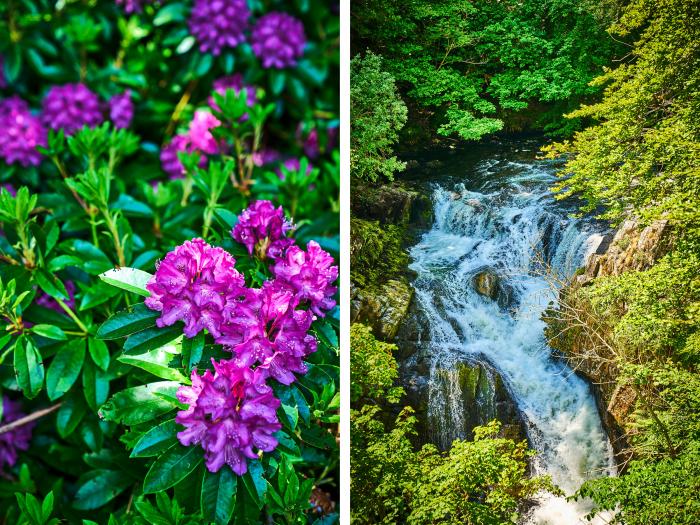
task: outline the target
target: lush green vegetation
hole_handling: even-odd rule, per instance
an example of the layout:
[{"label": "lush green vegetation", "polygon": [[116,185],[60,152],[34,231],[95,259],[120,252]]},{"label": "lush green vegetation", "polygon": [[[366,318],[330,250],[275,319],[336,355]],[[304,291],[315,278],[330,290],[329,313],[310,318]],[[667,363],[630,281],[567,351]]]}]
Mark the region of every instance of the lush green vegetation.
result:
[{"label": "lush green vegetation", "polygon": [[[393,76],[411,112],[406,131],[417,125],[443,135],[472,141],[501,130],[529,127],[560,133],[570,138],[549,148],[549,154],[568,159],[556,190],[560,198],[580,197],[582,213],[594,213],[616,225],[625,220],[638,221],[638,230],[660,219],[669,223],[660,257],[647,260],[641,269],[595,279],[584,286],[571,286],[562,297],[564,307],[548,321],[554,347],[579,353],[607,370],[618,387],[633,392],[631,409],[623,424],[631,457],[622,476],[586,482],[578,495],[591,497],[599,509],[615,510],[615,522],[629,525],[700,523],[698,453],[700,438],[700,160],[700,12],[697,3],[683,0],[587,2],[519,2],[466,1],[462,2],[354,2],[353,11],[354,52],[382,55],[382,67]],[[388,523],[407,519],[421,522],[411,505],[421,483],[436,482],[422,471],[424,457],[409,446],[413,415],[407,410],[394,422],[375,407],[363,406],[354,411],[353,437],[364,445],[353,460],[365,466],[353,482],[353,493],[362,493],[362,503],[382,495],[390,512],[374,519]],[[384,455],[409,458],[412,465],[386,469],[392,485],[370,477],[369,454],[380,464]],[[450,516],[431,514],[432,522],[446,523],[460,512],[452,506]],[[386,348],[355,342],[364,352],[372,348],[384,359]],[[405,470],[412,468],[412,488],[401,489]],[[487,439],[472,445],[490,447]],[[429,510],[430,495],[421,493]],[[446,507],[455,500],[443,495]],[[443,470],[434,463],[435,476]]]},{"label": "lush green vegetation", "polygon": [[[87,1],[13,0],[0,3],[0,350],[0,522],[9,524],[166,525],[283,523],[328,525],[338,522],[339,320],[335,283],[326,288],[325,304],[312,315],[308,302],[278,289],[274,317],[279,324],[309,322],[286,342],[305,338],[304,362],[284,382],[266,374],[263,362],[232,363],[238,351],[216,339],[225,302],[246,300],[251,320],[263,321],[262,283],[272,286],[272,222],[284,255],[296,244],[309,256],[315,239],[331,256],[315,252],[325,262],[338,257],[340,155],[337,148],[339,55],[339,19],[326,1],[91,0]],[[297,33],[295,59],[275,68],[263,63],[286,43],[274,30],[266,58],[252,48],[252,27],[271,12],[283,11]],[[241,212],[263,201],[271,201],[262,229],[245,245],[231,233],[251,222]],[[223,32],[227,43],[216,53],[201,47],[202,30],[193,35],[195,11],[205,12],[205,34]],[[279,328],[269,328],[267,319],[258,342],[283,353]],[[173,250],[198,237],[199,254],[172,258]],[[145,286],[155,272],[171,291],[159,306],[156,280]],[[254,341],[253,333],[236,329],[241,343]],[[232,25],[241,29],[240,41],[231,43]],[[195,335],[182,327],[196,318]],[[240,414],[255,405],[257,414]],[[211,456],[226,461],[212,466]]]},{"label": "lush green vegetation", "polygon": [[394,346],[376,340],[368,328],[360,324],[354,324],[351,331],[351,374],[353,378],[351,423],[352,507],[353,522],[364,524],[383,524],[404,523],[425,525],[437,523],[456,525],[476,523],[509,524],[516,520],[518,503],[541,489],[553,489],[545,478],[529,478],[527,461],[532,454],[526,443],[498,437],[500,428],[497,422],[474,429],[474,441],[456,440],[448,452],[440,452],[434,445],[426,445],[417,451],[414,445],[416,420],[410,407],[404,407],[395,419],[382,407],[400,401],[401,389],[393,386],[397,375],[397,365],[391,353]]},{"label": "lush green vegetation", "polygon": [[642,226],[656,220],[667,220],[672,232],[668,253],[648,269],[597,280],[590,286],[570,291],[566,302],[587,316],[577,327],[578,338],[594,337],[600,343],[588,348],[594,359],[612,360],[618,371],[617,383],[631,386],[637,394],[636,410],[627,425],[634,457],[625,476],[586,483],[581,494],[592,496],[601,508],[612,509],[620,504],[619,522],[629,524],[666,523],[695,523],[700,521],[700,507],[697,500],[700,477],[697,467],[700,420],[700,206],[700,124],[698,98],[700,83],[700,14],[695,3],[682,0],[634,1],[625,7],[624,14],[610,30],[616,37],[634,42],[624,61],[594,82],[605,89],[601,102],[580,108],[569,116],[595,119],[596,124],[575,135],[572,141],[554,146],[551,153],[571,155],[558,188],[561,197],[574,194],[584,198],[583,211],[601,211],[602,216],[616,223],[630,218],[639,220]]},{"label": "lush green vegetation", "polygon": [[407,116],[407,109],[396,89],[394,77],[382,70],[381,58],[369,51],[364,57],[358,55],[351,60],[351,173],[353,178],[373,182],[383,178],[393,180],[394,173],[403,169],[405,165],[392,155],[392,147],[398,138],[398,133],[405,123]]},{"label": "lush green vegetation", "polygon": [[560,117],[566,109],[573,109],[582,101],[600,92],[600,87],[588,85],[598,75],[619,46],[605,31],[606,19],[612,13],[598,7],[592,12],[590,6],[595,2],[558,0],[452,1],[447,0],[402,2],[398,0],[379,2],[360,0],[353,3],[353,43],[358,53],[369,49],[384,57],[384,66],[395,78],[414,105],[425,114],[439,134],[473,141],[501,129],[522,127],[516,113],[529,113],[530,126],[566,132],[579,125],[577,121],[565,121]]}]

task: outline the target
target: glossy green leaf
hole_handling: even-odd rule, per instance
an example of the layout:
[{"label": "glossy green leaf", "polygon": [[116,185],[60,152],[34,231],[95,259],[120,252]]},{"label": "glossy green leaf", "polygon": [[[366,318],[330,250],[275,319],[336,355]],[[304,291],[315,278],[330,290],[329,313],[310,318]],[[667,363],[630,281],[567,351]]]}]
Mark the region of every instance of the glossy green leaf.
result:
[{"label": "glossy green leaf", "polygon": [[153,275],[141,270],[133,268],[123,267],[125,268],[116,268],[103,273],[99,277],[105,282],[113,286],[147,297],[151,294],[145,287]]},{"label": "glossy green leaf", "polygon": [[242,479],[251,498],[256,504],[260,508],[265,504],[265,496],[267,488],[267,483],[264,477],[264,470],[262,465],[259,460],[248,460],[248,471],[242,478]]},{"label": "glossy green leaf", "polygon": [[199,332],[194,338],[183,337],[182,344],[182,354],[183,364],[188,371],[197,366],[202,359],[205,342],[205,337],[203,332]]},{"label": "glossy green leaf", "polygon": [[121,471],[109,470],[97,470],[88,474],[88,479],[81,486],[76,493],[73,503],[74,508],[81,510],[86,510],[97,509],[113,499],[134,483],[134,480]]},{"label": "glossy green leaf", "polygon": [[201,447],[196,446],[184,447],[178,443],[173,446],[156,459],[146,475],[143,488],[144,493],[153,493],[165,490],[175,485],[182,480],[200,464],[203,460],[203,452]]},{"label": "glossy green leaf", "polygon": [[207,471],[205,472],[201,490],[201,508],[202,514],[207,521],[216,523],[218,525],[227,525],[231,519],[234,511],[236,501],[237,477],[230,468],[225,467],[214,473]]},{"label": "glossy green leaf", "polygon": [[56,326],[47,324],[38,324],[31,327],[31,332],[48,339],[59,340],[66,340],[67,336],[62,329]]},{"label": "glossy green leaf", "polygon": [[14,368],[18,384],[27,398],[32,399],[39,393],[43,385],[44,377],[44,367],[40,353],[30,339],[26,338],[20,338],[15,345],[14,354]]},{"label": "glossy green leaf", "polygon": [[109,366],[110,360],[110,355],[108,347],[102,340],[91,337],[88,340],[88,348],[92,361],[100,368],[106,371]]},{"label": "glossy green leaf", "polygon": [[178,348],[173,345],[167,345],[148,352],[136,355],[125,354],[117,358],[118,361],[140,368],[158,377],[183,383],[189,383],[188,378],[182,374],[179,370],[170,364],[174,361],[179,362],[176,356],[180,353]]},{"label": "glossy green leaf", "polygon": [[52,401],[60,397],[68,391],[80,374],[85,356],[86,348],[86,341],[83,339],[73,339],[65,344],[57,353],[53,358],[46,375],[46,380],[47,394]]},{"label": "glossy green leaf", "polygon": [[169,344],[182,337],[182,331],[180,326],[171,326],[173,327],[160,328],[156,327],[147,329],[143,331],[130,335],[123,345],[124,353],[133,355],[142,354]]},{"label": "glossy green leaf", "polygon": [[106,420],[129,425],[136,425],[150,420],[174,410],[179,405],[174,401],[175,393],[180,385],[176,382],[170,381],[162,381],[139,386],[126,389],[113,395],[102,407],[99,411],[100,417]]},{"label": "glossy green leaf", "polygon": [[174,421],[174,418],[152,428],[141,437],[134,447],[131,453],[130,457],[149,457],[157,455],[168,449],[177,442],[176,433],[183,428]]},{"label": "glossy green leaf", "polygon": [[96,334],[98,338],[108,340],[121,338],[149,328],[155,326],[155,320],[160,316],[160,312],[154,311],[149,309],[143,304],[138,304],[131,309],[126,311],[119,312],[111,317],[100,326]]}]

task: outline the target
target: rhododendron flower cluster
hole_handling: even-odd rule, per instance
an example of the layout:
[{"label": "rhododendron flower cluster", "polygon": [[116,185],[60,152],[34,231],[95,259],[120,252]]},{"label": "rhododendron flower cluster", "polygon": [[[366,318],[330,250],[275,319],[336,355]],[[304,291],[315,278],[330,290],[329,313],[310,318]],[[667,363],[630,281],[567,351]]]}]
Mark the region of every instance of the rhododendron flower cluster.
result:
[{"label": "rhododendron flower cluster", "polygon": [[220,150],[221,146],[213,136],[211,130],[222,124],[213,114],[200,110],[195,112],[187,133],[176,135],[172,140],[161,152],[160,157],[162,168],[172,178],[182,178],[185,174],[185,170],[178,156],[178,152],[198,152],[202,154],[198,165],[204,168],[207,164],[206,154],[215,154]]},{"label": "rhododendron flower cluster", "polygon": [[244,41],[250,13],[246,0],[196,0],[192,9],[189,21],[189,30],[199,43],[200,52],[209,52],[213,55],[219,55],[224,48],[233,48]]},{"label": "rhododendron flower cluster", "polygon": [[[213,90],[224,97],[227,89],[232,89],[237,96],[244,89],[246,93],[246,103],[248,107],[252,107],[257,101],[256,87],[244,84],[242,76],[237,73],[237,74],[226,76],[216,80],[213,84]],[[220,109],[213,97],[209,97],[208,102],[209,106],[216,111],[220,111]],[[247,114],[240,119],[243,121],[248,118]]]},{"label": "rhododendron flower cluster", "polygon": [[156,325],[162,327],[171,325],[178,321],[184,321],[184,332],[187,337],[192,337],[205,328],[216,337],[220,334],[219,328],[223,322],[224,308],[227,298],[241,292],[244,284],[243,277],[235,268],[235,259],[223,249],[211,246],[201,239],[186,242],[171,252],[160,262],[156,274],[146,287],[151,294],[145,302],[149,308],[163,312]]},{"label": "rhododendron flower cluster", "polygon": [[131,98],[131,93],[129,89],[123,93],[112,97],[108,102],[110,119],[116,128],[128,128],[133,118],[134,112],[134,107]]},{"label": "rhododendron flower cluster", "polygon": [[271,248],[275,253],[290,244],[286,234],[293,229],[292,223],[286,219],[282,207],[276,209],[270,201],[261,200],[255,202],[240,214],[239,219],[232,232],[233,239],[244,245],[251,255],[255,252],[264,259]]},{"label": "rhododendron flower cluster", "polygon": [[222,248],[212,247],[201,239],[189,240],[168,254],[158,265],[156,272],[146,286],[151,295],[145,301],[147,307],[162,312],[156,324],[161,327],[183,322],[185,336],[192,337],[206,329],[218,344],[233,354],[230,360],[214,361],[214,373],[207,371],[201,376],[194,371],[191,385],[179,388],[178,398],[189,407],[178,414],[177,421],[187,428],[177,435],[183,445],[200,444],[205,451],[207,467],[214,473],[227,463],[239,476],[247,471],[246,458],[257,458],[257,451],[269,452],[278,445],[273,433],[281,428],[275,413],[280,404],[265,381],[270,378],[288,386],[308,370],[303,360],[317,349],[317,341],[309,331],[314,320],[336,305],[333,298],[338,271],[331,256],[311,240],[305,253],[287,234],[294,228],[280,207],[276,209],[270,201],[257,201],[241,213],[231,236],[260,259],[270,261],[271,277],[259,288],[247,286],[244,278],[235,267],[237,261]]},{"label": "rhododendron flower cluster", "polygon": [[257,57],[261,60],[264,68],[272,68],[281,69],[296,65],[298,59],[303,55],[306,42],[306,38],[302,22],[290,15],[280,12],[271,12],[260,18],[252,30],[251,41],[252,48]]},{"label": "rhododendron flower cluster", "polygon": [[104,121],[101,109],[101,105],[98,96],[82,83],[52,86],[43,101],[43,108],[42,119],[45,125],[54,130],[63,129],[67,135],[71,135],[86,125],[92,127],[100,124]]},{"label": "rhododendron flower cluster", "polygon": [[0,102],[0,127],[3,131],[0,135],[0,155],[7,164],[19,164],[25,167],[39,165],[41,161],[41,155],[35,147],[47,145],[47,133],[39,118],[32,114],[27,103],[18,97],[13,97]]},{"label": "rhododendron flower cluster", "polygon": [[274,396],[272,390],[265,382],[265,378],[260,368],[254,370],[231,361],[213,361],[214,373],[208,370],[201,376],[194,370],[191,376],[193,386],[184,386],[179,389],[177,395],[179,401],[188,405],[188,409],[178,412],[175,420],[186,428],[177,434],[182,445],[200,444],[205,452],[206,467],[212,472],[216,472],[226,463],[238,476],[247,473],[247,459],[257,459],[257,450],[268,452],[274,450],[278,443],[273,434],[282,428],[275,414],[281,402]]},{"label": "rhododendron flower cluster", "polygon": [[116,0],[116,4],[123,6],[124,11],[128,14],[134,13],[142,11],[144,3],[150,3],[151,0]]},{"label": "rhododendron flower cluster", "polygon": [[[18,457],[18,450],[28,450],[34,423],[28,423],[0,435],[0,472],[6,466],[11,467],[15,465]],[[8,398],[3,396],[3,413],[1,422],[3,425],[22,418],[25,414],[21,412],[19,403],[12,401]]]}]

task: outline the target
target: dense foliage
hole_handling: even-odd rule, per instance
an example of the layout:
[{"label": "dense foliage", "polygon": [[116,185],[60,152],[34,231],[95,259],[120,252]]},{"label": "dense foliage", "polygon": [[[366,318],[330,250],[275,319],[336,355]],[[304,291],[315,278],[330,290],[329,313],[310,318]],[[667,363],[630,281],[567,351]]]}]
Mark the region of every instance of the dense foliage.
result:
[{"label": "dense foliage", "polygon": [[393,77],[382,69],[381,58],[370,51],[363,57],[359,55],[354,57],[351,62],[351,173],[353,178],[373,182],[385,178],[391,181],[395,172],[404,170],[405,164],[392,155],[393,144],[398,140],[398,133],[406,122],[407,110],[397,90]]},{"label": "dense foliage", "polygon": [[570,155],[557,189],[562,197],[574,194],[584,198],[583,211],[596,211],[614,223],[632,218],[643,226],[658,220],[667,221],[672,233],[667,253],[647,269],[595,280],[592,285],[568,292],[567,303],[588,316],[569,336],[598,342],[589,345],[589,353],[601,360],[611,361],[619,372],[618,384],[631,386],[637,395],[636,410],[627,428],[634,454],[628,473],[618,478],[598,480],[585,484],[581,494],[592,496],[601,508],[614,509],[619,505],[618,522],[628,524],[665,523],[694,523],[700,520],[697,498],[700,476],[696,470],[700,422],[700,385],[698,365],[700,358],[700,124],[698,117],[698,89],[700,85],[700,15],[696,3],[679,0],[648,1],[634,0],[625,7],[623,15],[610,31],[619,38],[633,41],[627,59],[594,82],[605,89],[601,102],[580,108],[570,116],[592,118],[597,123],[575,135],[572,141],[554,146],[551,152]]},{"label": "dense foliage", "polygon": [[0,181],[5,186],[0,195],[0,312],[6,328],[0,340],[0,381],[3,399],[0,426],[0,513],[6,523],[192,524],[197,523],[332,523],[337,521],[339,391],[337,282],[339,156],[337,150],[338,18],[325,2],[146,1],[48,2],[4,2],[0,7],[0,123]]},{"label": "dense foliage", "polygon": [[359,52],[367,48],[384,57],[384,67],[395,77],[411,100],[426,113],[439,134],[473,141],[508,126],[518,128],[516,113],[536,110],[530,125],[551,129],[576,127],[576,123],[561,121],[562,111],[599,92],[599,87],[589,85],[590,80],[597,76],[610,59],[618,44],[605,33],[604,17],[610,14],[599,8],[593,14],[587,1],[536,0],[495,2],[478,0],[405,2],[394,0],[379,2],[361,0],[353,3],[353,44]]},{"label": "dense foliage", "polygon": [[367,524],[388,524],[401,523],[420,524],[447,523],[451,524],[478,523],[506,524],[516,522],[518,504],[542,489],[555,490],[546,478],[530,478],[528,474],[528,460],[532,455],[525,441],[518,442],[499,436],[500,425],[495,421],[486,426],[474,428],[474,441],[456,440],[448,452],[442,452],[432,445],[425,445],[418,451],[414,445],[416,420],[412,407],[404,407],[398,416],[391,416],[392,410],[400,402],[403,390],[395,385],[398,374],[397,363],[391,353],[397,346],[378,341],[366,326],[355,322],[351,329],[351,364],[352,386],[351,431],[351,464],[352,522]]}]

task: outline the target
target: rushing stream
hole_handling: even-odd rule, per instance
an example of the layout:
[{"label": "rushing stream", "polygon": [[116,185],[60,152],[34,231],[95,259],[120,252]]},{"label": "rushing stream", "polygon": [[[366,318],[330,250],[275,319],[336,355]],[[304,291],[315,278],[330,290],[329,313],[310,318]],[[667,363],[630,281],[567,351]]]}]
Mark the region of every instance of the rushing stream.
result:
[{"label": "rushing stream", "polygon": [[[582,263],[597,230],[590,221],[570,219],[571,209],[553,199],[549,189],[554,179],[555,166],[548,162],[534,160],[534,145],[527,154],[513,155],[513,145],[490,153],[486,161],[461,162],[457,154],[430,169],[429,181],[434,209],[434,224],[410,251],[415,278],[416,306],[424,320],[419,358],[427,360],[427,417],[436,427],[430,438],[445,448],[454,438],[464,438],[464,403],[457,365],[466,361],[488,364],[478,397],[487,420],[494,415],[491,370],[500,375],[518,409],[532,446],[538,451],[533,466],[536,474],[547,474],[569,495],[588,478],[614,474],[611,446],[601,423],[590,386],[553,355],[543,336],[544,323],[539,316],[556,295],[542,271],[549,266],[554,273],[571,275]],[[589,508],[586,502],[567,502],[562,498],[544,495],[524,519],[527,524],[565,525],[578,523]],[[499,297],[493,298],[481,295],[475,291],[474,278],[486,269],[498,278]]]}]

